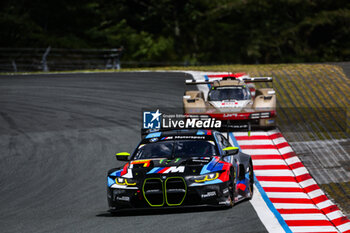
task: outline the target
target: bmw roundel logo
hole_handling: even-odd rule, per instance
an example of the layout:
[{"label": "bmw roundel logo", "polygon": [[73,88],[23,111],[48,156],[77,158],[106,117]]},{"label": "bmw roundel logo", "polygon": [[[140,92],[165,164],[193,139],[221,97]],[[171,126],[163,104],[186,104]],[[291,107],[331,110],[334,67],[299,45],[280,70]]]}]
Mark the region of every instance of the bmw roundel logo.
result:
[{"label": "bmw roundel logo", "polygon": [[160,177],[164,180],[168,177],[165,176]]},{"label": "bmw roundel logo", "polygon": [[153,138],[148,141],[153,142],[159,141],[158,140],[158,138]]}]

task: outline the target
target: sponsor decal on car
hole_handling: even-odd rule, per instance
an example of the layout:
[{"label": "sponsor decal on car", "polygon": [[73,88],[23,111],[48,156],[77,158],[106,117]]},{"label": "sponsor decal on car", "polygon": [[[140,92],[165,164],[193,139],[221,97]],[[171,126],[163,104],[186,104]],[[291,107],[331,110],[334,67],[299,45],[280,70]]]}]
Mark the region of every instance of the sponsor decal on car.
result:
[{"label": "sponsor decal on car", "polygon": [[228,201],[222,201],[224,202],[219,202],[219,205],[229,205],[231,203]]},{"label": "sponsor decal on car", "polygon": [[148,141],[152,142],[156,142],[160,139],[156,138],[152,138]]},{"label": "sponsor decal on car", "polygon": [[236,117],[239,115],[235,113],[230,114],[232,113],[229,114],[229,113],[225,114],[222,116],[226,118],[227,117]]},{"label": "sponsor decal on car", "polygon": [[147,174],[159,173],[163,174],[170,173],[183,173],[185,170],[185,166],[173,166],[169,167],[156,167],[149,171]]},{"label": "sponsor decal on car", "polygon": [[212,191],[208,192],[206,194],[202,194],[201,197],[203,198],[207,198],[216,196],[216,192],[215,191]]},{"label": "sponsor decal on car", "polygon": [[186,135],[182,136],[175,136],[175,139],[205,139],[205,136],[189,136]]},{"label": "sponsor decal on car", "polygon": [[120,196],[122,197],[117,197],[116,200],[121,201],[125,201],[129,202],[130,201],[130,197],[126,196]]},{"label": "sponsor decal on car", "polygon": [[223,190],[223,194],[227,194],[229,192],[228,188],[226,188]]}]

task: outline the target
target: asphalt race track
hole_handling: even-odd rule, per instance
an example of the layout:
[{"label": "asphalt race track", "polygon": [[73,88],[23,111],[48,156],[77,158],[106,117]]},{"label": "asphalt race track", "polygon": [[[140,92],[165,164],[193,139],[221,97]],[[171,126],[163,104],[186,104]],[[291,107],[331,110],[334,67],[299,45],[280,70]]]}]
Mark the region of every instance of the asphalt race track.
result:
[{"label": "asphalt race track", "polygon": [[115,160],[114,153],[124,151],[132,152],[140,139],[141,108],[146,106],[155,107],[164,106],[182,108],[185,73],[97,73],[93,74],[61,74],[10,76],[0,76],[0,232],[31,232],[35,233],[48,232],[168,232],[267,232],[249,201],[245,201],[228,210],[193,209],[189,210],[152,212],[133,212],[114,217],[107,212],[106,187],[106,170],[122,164]]}]

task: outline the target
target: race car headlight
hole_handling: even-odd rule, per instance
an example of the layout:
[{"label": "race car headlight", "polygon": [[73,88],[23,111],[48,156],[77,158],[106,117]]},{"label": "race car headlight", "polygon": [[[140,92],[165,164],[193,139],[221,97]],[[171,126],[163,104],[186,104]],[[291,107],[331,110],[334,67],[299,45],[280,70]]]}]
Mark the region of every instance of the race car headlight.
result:
[{"label": "race car headlight", "polygon": [[254,119],[265,118],[269,118],[271,117],[271,113],[269,112],[262,112],[258,113],[254,113],[250,114],[250,119]]},{"label": "race car headlight", "polygon": [[205,175],[198,176],[194,177],[194,181],[198,183],[202,183],[202,182],[214,180],[218,178],[220,174],[219,172],[215,172],[217,173],[212,173]]},{"label": "race car headlight", "polygon": [[121,185],[131,186],[135,186],[136,185],[136,181],[135,180],[119,177],[115,178],[115,180],[116,184]]}]

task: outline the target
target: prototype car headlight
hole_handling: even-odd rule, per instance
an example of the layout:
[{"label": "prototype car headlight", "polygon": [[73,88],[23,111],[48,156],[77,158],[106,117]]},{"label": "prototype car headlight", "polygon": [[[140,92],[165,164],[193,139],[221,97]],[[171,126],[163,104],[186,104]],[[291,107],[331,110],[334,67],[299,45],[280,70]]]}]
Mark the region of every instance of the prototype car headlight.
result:
[{"label": "prototype car headlight", "polygon": [[119,177],[115,178],[115,180],[116,184],[121,185],[131,186],[135,186],[136,185],[136,181],[135,180]]},{"label": "prototype car headlight", "polygon": [[250,114],[250,119],[254,119],[265,118],[270,118],[271,116],[271,112],[260,112],[258,113],[254,113]]},{"label": "prototype car headlight", "polygon": [[218,178],[220,174],[219,172],[215,172],[217,173],[212,173],[204,175],[194,177],[194,181],[198,183],[202,183],[202,182],[214,180]]}]

